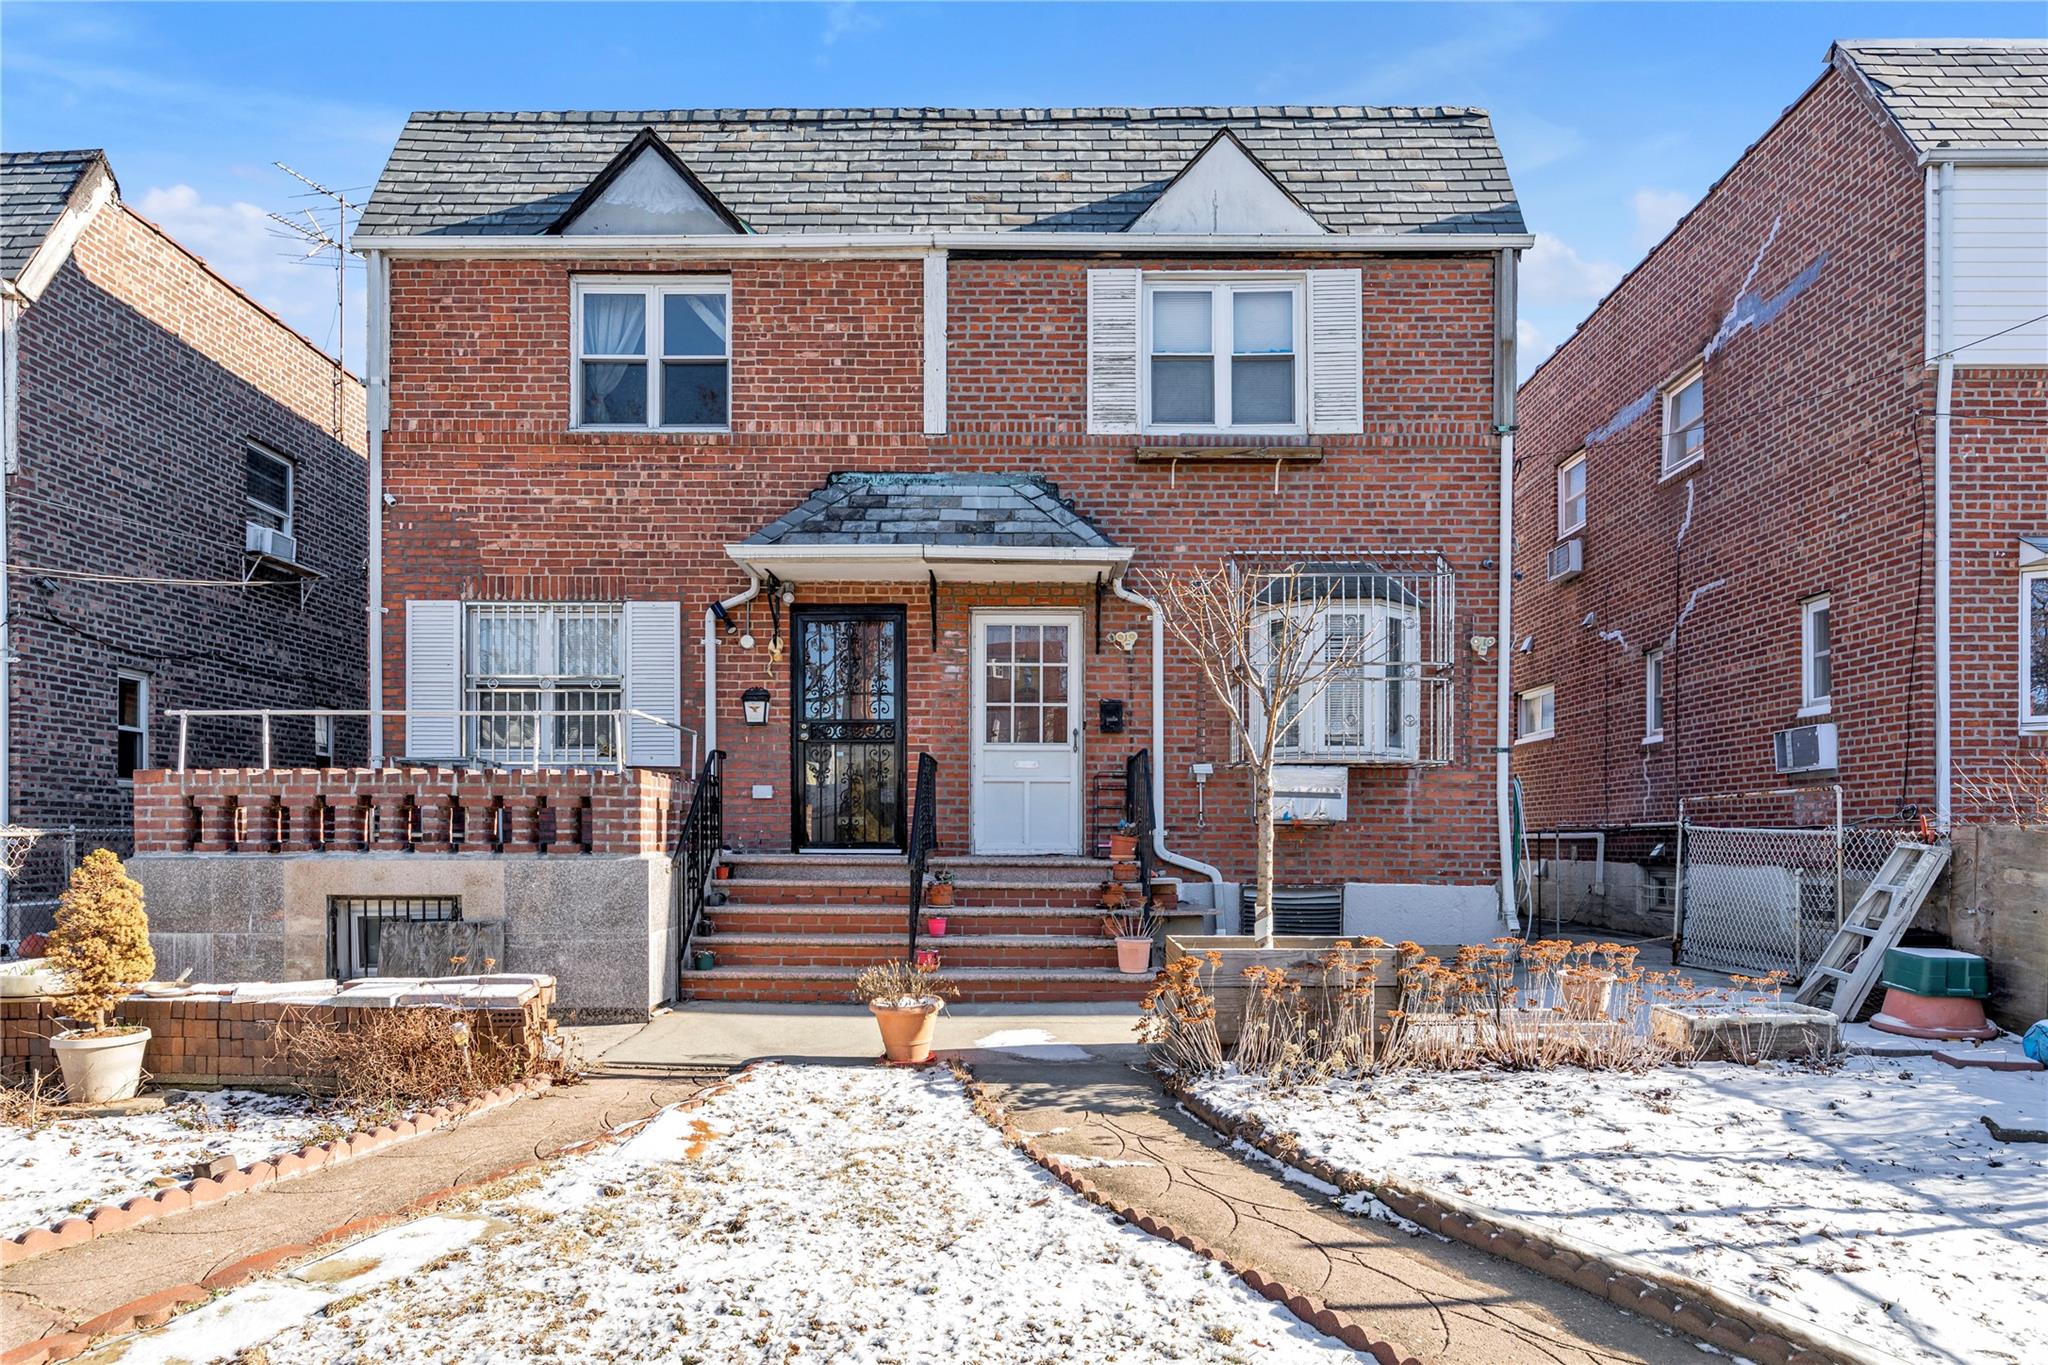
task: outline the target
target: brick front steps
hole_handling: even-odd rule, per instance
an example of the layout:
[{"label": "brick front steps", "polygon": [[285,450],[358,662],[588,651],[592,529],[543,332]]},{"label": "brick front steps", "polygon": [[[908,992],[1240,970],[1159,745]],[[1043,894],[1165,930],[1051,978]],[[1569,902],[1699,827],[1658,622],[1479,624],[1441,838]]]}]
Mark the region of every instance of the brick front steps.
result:
[{"label": "brick front steps", "polygon": [[[683,973],[682,995],[694,1000],[847,1003],[859,969],[901,958],[908,948],[908,867],[902,857],[728,854],[729,877],[719,882],[691,948],[712,953],[714,968]],[[968,857],[932,860],[955,874],[955,905],[925,910],[949,921],[943,937],[919,933],[917,947],[938,954],[943,972],[967,1001],[1000,1003],[1137,999],[1149,988],[1149,977],[1118,974],[1114,943],[1102,934],[1099,891],[1111,864],[1093,859]]]}]

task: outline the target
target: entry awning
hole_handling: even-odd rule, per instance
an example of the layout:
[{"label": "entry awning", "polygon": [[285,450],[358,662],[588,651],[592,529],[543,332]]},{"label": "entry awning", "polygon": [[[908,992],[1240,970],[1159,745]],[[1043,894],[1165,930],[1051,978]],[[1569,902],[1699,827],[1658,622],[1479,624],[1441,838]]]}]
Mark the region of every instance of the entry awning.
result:
[{"label": "entry awning", "polygon": [[731,558],[754,573],[793,582],[816,581],[1063,582],[1085,583],[1118,574],[1131,556],[1061,498],[1055,485],[1037,476],[845,473],[835,474],[800,505],[726,550]]}]

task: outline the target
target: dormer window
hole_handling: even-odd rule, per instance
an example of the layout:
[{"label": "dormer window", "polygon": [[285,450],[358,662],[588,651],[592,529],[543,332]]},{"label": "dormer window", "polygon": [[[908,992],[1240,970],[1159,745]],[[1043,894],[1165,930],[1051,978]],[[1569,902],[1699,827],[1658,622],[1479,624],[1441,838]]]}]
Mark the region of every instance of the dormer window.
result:
[{"label": "dormer window", "polygon": [[575,351],[572,382],[573,426],[586,429],[724,430],[728,426],[730,395],[730,282],[721,279],[580,281],[574,285]]}]

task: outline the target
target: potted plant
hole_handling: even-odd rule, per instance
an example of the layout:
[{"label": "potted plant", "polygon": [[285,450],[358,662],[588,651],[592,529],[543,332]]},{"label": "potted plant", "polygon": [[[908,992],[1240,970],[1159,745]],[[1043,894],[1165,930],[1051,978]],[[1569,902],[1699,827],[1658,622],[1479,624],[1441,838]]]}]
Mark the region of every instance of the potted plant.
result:
[{"label": "potted plant", "polygon": [[867,1005],[876,1020],[882,1036],[885,1060],[895,1064],[923,1064],[931,1059],[936,1020],[947,996],[957,995],[957,990],[939,976],[937,954],[922,951],[913,962],[893,961],[866,968],[856,980],[854,998]]},{"label": "potted plant", "polygon": [[1109,837],[1109,856],[1113,861],[1124,862],[1135,858],[1137,843],[1135,828],[1132,822],[1127,819],[1120,821]]},{"label": "potted plant", "polygon": [[924,893],[924,903],[937,908],[951,907],[954,902],[954,875],[950,869],[940,869],[930,874]]},{"label": "potted plant", "polygon": [[933,937],[943,937],[946,933],[948,921],[947,917],[940,915],[928,915],[925,922],[927,934]]},{"label": "potted plant", "polygon": [[1127,892],[1123,882],[1108,879],[1099,886],[1099,900],[1101,908],[1110,911],[1121,911],[1127,903]]},{"label": "potted plant", "polygon": [[55,1034],[51,1044],[60,1061],[67,1094],[73,1103],[100,1103],[131,1098],[139,1088],[144,1051],[152,1033],[142,1026],[109,1024],[108,1015],[117,1002],[153,975],[154,964],[140,884],[127,876],[117,855],[103,848],[92,852],[72,875],[70,885],[61,898],[49,944],[48,965],[66,975],[70,990],[68,1016],[83,1026]]},{"label": "potted plant", "polygon": [[1142,911],[1111,913],[1101,920],[1104,933],[1115,940],[1119,972],[1129,975],[1145,975],[1149,973],[1153,943],[1147,918]]}]

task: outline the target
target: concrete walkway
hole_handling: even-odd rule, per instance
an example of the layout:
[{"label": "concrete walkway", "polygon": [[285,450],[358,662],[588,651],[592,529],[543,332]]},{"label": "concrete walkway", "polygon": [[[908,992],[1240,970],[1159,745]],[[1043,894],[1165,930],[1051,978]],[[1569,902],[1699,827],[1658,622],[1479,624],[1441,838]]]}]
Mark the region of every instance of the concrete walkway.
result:
[{"label": "concrete walkway", "polygon": [[[693,1002],[676,1005],[602,1054],[607,1069],[655,1075],[672,1068],[730,1067],[758,1059],[821,1062],[871,1062],[880,1055],[880,1038],[867,1008],[857,1005],[769,1005],[723,1002]],[[990,1038],[1028,1047],[1033,1039],[1071,1051],[1071,1046],[1130,1045],[1141,1013],[1135,1003],[1108,1002],[1026,1005],[952,1004],[940,1015],[934,1045],[940,1052],[971,1054]]]},{"label": "concrete walkway", "polygon": [[348,1163],[23,1262],[9,1269],[0,1292],[0,1349],[7,1349],[78,1324],[143,1296],[176,1286],[203,1282],[214,1271],[281,1245],[308,1244],[349,1223],[395,1214],[425,1196],[479,1179],[591,1138],[690,1096],[703,1082],[682,1074],[660,1080],[606,1075],[601,1072],[579,1085],[557,1088]]}]

